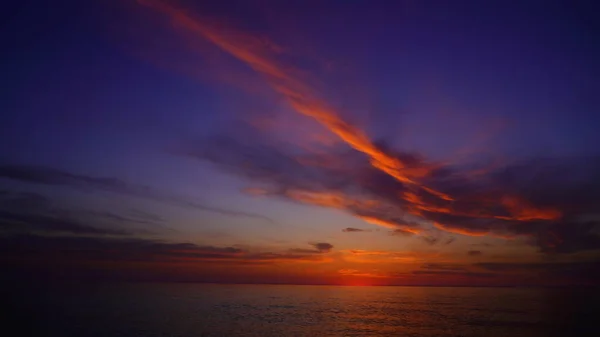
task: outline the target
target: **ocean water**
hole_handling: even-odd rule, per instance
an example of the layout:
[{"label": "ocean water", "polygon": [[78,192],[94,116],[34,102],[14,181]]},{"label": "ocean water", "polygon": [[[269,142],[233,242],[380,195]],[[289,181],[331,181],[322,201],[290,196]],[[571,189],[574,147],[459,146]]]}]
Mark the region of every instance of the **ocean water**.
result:
[{"label": "ocean water", "polygon": [[[2,316],[18,330],[9,336],[179,336],[183,337],[202,336],[397,336],[431,337],[456,336],[565,336],[600,336],[600,319],[598,290],[591,288],[566,289],[500,288],[374,287],[263,285],[153,284],[126,284],[128,285],[77,286],[55,289],[31,289],[25,294],[13,294],[12,307]],[[4,324],[3,331],[10,331]]]}]

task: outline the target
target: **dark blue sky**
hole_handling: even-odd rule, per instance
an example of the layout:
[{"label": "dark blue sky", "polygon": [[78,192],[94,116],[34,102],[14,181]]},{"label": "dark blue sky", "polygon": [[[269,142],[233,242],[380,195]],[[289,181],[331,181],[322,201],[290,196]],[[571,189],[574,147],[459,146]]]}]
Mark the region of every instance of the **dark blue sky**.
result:
[{"label": "dark blue sky", "polygon": [[[320,58],[351,69],[326,79],[336,83],[347,79],[357,83],[327,89],[339,95],[344,89],[365,92],[373,118],[371,132],[376,136],[380,131],[397,132],[391,125],[403,123],[402,128],[419,128],[429,136],[413,141],[432,152],[441,152],[445,147],[439,139],[452,146],[471,141],[459,135],[495,122],[509,124],[495,144],[496,149],[527,155],[564,154],[592,152],[598,140],[595,130],[598,80],[598,44],[594,42],[598,28],[587,5],[532,2],[517,5],[500,2],[485,4],[469,1],[450,5],[443,2],[403,2],[391,7],[381,2],[327,1],[320,3],[255,5],[243,1],[239,11],[233,6],[209,6],[211,11],[265,31],[285,20],[284,28],[271,35],[299,36],[288,44],[295,47],[308,40],[310,49],[318,50]],[[13,144],[11,156],[52,157],[56,164],[72,160],[73,154],[95,151],[111,154],[116,146],[128,153],[138,147],[153,148],[183,132],[197,132],[188,125],[211,124],[219,112],[216,89],[137,59],[114,36],[107,18],[115,9],[91,10],[80,4],[63,6],[32,3],[16,7],[3,32],[3,71],[2,127],[3,141]],[[438,123],[432,121],[443,110],[449,114]]]}]

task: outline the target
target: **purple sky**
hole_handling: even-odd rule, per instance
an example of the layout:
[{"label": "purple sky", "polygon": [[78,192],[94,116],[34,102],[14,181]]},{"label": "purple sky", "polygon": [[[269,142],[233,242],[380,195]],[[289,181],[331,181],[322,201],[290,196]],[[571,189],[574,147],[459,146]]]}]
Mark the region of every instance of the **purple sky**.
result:
[{"label": "purple sky", "polygon": [[[543,263],[550,253],[561,263],[596,263],[598,255],[598,194],[585,188],[599,185],[599,70],[598,25],[590,6],[582,2],[428,1],[230,1],[209,5],[183,1],[168,8],[152,6],[162,1],[62,2],[42,5],[31,1],[12,5],[3,21],[0,108],[0,177],[4,214],[1,221],[6,240],[15,235],[96,235],[48,225],[48,218],[18,218],[15,213],[81,221],[90,227],[127,232],[127,237],[164,242],[189,242],[201,247],[235,247],[248,254],[317,251],[334,259],[321,275],[386,274],[415,270],[430,262],[469,265],[469,273],[487,268],[476,263]],[[331,108],[340,120],[364,134],[380,152],[419,168],[433,168],[414,185],[426,186],[455,198],[447,213],[424,208],[446,205],[419,189],[423,203],[408,201],[407,186],[374,169],[374,162],[321,122],[298,111],[276,87],[298,89],[310,104],[318,101]],[[343,258],[352,251],[413,252],[411,267],[396,266],[394,260],[379,261],[381,269]],[[240,54],[271,61],[290,78],[272,79]],[[393,212],[364,204],[369,200],[399,207]],[[557,216],[527,218],[523,207]],[[414,227],[418,234],[394,235],[395,225],[401,231]],[[340,206],[333,194],[355,200]],[[562,244],[545,244],[547,238],[557,236]],[[314,243],[329,243],[335,248],[322,250]],[[187,14],[168,12],[173,8],[188,8]],[[470,217],[478,211],[490,213],[482,219]],[[366,217],[395,224],[384,227]],[[318,194],[330,199],[312,199]]]}]

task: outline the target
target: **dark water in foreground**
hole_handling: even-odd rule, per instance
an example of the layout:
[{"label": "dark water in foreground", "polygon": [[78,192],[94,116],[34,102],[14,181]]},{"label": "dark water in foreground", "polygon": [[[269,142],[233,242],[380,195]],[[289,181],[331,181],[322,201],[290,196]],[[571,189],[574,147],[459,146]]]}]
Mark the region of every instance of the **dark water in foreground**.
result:
[{"label": "dark water in foreground", "polygon": [[365,287],[262,285],[134,284],[126,285],[72,287],[68,290],[31,290],[28,296],[19,297],[18,307],[12,307],[4,319],[19,329],[13,335],[66,336],[280,336],[487,336],[599,336],[598,289],[583,288],[574,289],[461,288],[405,287]]}]

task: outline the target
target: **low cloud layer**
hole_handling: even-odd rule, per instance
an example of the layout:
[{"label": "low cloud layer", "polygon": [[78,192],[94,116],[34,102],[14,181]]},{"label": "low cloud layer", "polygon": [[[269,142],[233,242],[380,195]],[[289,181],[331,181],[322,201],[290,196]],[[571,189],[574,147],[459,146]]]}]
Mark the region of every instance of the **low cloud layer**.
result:
[{"label": "low cloud layer", "polygon": [[341,231],[346,232],[351,232],[349,233],[356,232],[366,232],[369,230],[355,228],[349,227],[347,228],[345,228]]},{"label": "low cloud layer", "polygon": [[[345,151],[326,154],[306,153],[300,156],[292,154],[298,149],[288,149],[263,141],[256,144],[239,144],[238,138],[251,139],[252,130],[245,129],[240,132],[202,142],[203,145],[187,144],[184,154],[211,162],[223,169],[248,179],[260,186],[261,193],[256,197],[276,197],[299,203],[342,210],[372,224],[389,228],[397,234],[422,236],[434,243],[440,240],[440,235],[430,235],[432,230],[470,236],[490,236],[508,239],[520,237],[547,253],[570,253],[579,251],[600,249],[600,238],[597,233],[600,223],[598,187],[600,183],[600,161],[595,158],[538,159],[512,163],[471,178],[469,171],[458,167],[446,167],[435,170],[423,178],[438,189],[454,197],[452,201],[413,192],[404,184],[372,167],[361,154]],[[331,166],[306,164],[325,161],[337,163]],[[453,238],[446,238],[442,241],[452,242]]]},{"label": "low cloud layer", "polygon": [[[97,262],[113,262],[168,263],[181,262],[198,264],[212,262],[239,264],[261,264],[283,262],[325,262],[325,257],[312,251],[306,252],[301,251],[277,252],[253,252],[234,247],[220,247],[187,243],[174,243],[147,239],[128,237],[70,236],[51,236],[27,234],[0,236],[0,251],[4,262],[15,260],[23,262],[45,263],[52,265],[79,262],[86,264]],[[318,250],[319,253],[325,253],[329,251]]]},{"label": "low cloud layer", "polygon": [[483,252],[479,250],[469,250],[467,253],[467,255],[472,256],[478,256],[483,255]]},{"label": "low cloud layer", "polygon": [[[95,235],[123,235],[132,234],[127,230],[122,229],[128,223],[140,223],[146,226],[157,226],[160,219],[150,217],[146,214],[120,214],[113,212],[81,211],[77,212],[71,209],[65,209],[51,202],[49,198],[40,194],[32,193],[21,193],[4,191],[0,196],[0,234],[13,233],[28,233],[32,232],[52,234]],[[109,227],[97,225],[98,222],[110,222],[113,226]]]},{"label": "low cloud layer", "polygon": [[311,245],[315,247],[318,251],[322,253],[326,253],[330,252],[333,248],[333,245],[329,243],[321,242],[319,243],[312,243]]}]

